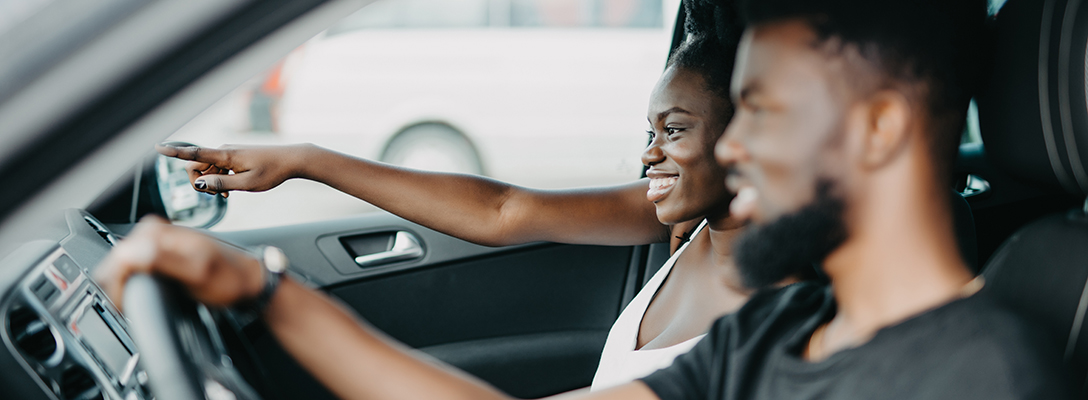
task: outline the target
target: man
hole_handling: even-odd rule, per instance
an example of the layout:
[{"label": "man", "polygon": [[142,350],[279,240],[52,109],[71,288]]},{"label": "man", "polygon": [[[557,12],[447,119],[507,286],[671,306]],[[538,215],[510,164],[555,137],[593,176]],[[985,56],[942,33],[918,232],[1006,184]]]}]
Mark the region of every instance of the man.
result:
[{"label": "man", "polygon": [[[744,11],[749,24],[740,47],[732,90],[739,109],[717,148],[718,161],[732,169],[727,185],[739,193],[730,206],[733,215],[754,222],[735,250],[739,268],[753,287],[776,281],[815,262],[821,266],[833,285],[800,284],[758,294],[743,309],[718,321],[704,340],[671,366],[639,381],[598,393],[573,395],[596,399],[794,399],[798,398],[991,399],[1065,398],[1064,384],[1032,334],[1017,319],[976,294],[982,282],[973,280],[956,249],[947,195],[951,167],[971,92],[985,11],[985,1],[751,0]],[[135,272],[153,272],[180,280],[201,302],[225,306],[271,295],[262,315],[275,336],[302,365],[341,398],[502,399],[507,396],[452,368],[408,355],[408,349],[381,336],[325,297],[285,278],[279,286],[268,285],[259,261],[194,233],[151,222],[143,224],[106,259],[98,279],[119,305],[124,278]]]}]

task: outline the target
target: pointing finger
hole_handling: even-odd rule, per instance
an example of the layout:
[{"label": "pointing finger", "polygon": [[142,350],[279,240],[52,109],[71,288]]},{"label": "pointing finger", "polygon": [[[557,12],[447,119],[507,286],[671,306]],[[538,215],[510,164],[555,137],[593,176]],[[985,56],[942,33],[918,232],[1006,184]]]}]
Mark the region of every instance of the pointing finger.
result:
[{"label": "pointing finger", "polygon": [[157,145],[155,149],[164,155],[181,159],[217,165],[226,167],[227,158],[223,150],[207,148],[196,146],[183,146]]}]

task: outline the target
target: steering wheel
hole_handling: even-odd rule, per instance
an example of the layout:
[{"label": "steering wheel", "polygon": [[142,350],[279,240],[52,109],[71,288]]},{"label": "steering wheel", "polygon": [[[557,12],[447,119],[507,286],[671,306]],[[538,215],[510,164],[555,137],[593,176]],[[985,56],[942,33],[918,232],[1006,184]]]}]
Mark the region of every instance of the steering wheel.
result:
[{"label": "steering wheel", "polygon": [[164,278],[142,274],[130,276],[124,291],[124,308],[134,340],[140,352],[140,363],[148,374],[150,388],[158,400],[262,400],[232,364],[210,310],[194,300],[177,284]]}]

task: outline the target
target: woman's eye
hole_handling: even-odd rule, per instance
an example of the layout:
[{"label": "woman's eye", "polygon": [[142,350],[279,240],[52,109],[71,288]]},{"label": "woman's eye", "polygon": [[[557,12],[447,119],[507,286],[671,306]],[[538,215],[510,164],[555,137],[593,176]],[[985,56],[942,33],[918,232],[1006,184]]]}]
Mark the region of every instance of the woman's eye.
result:
[{"label": "woman's eye", "polygon": [[655,138],[655,133],[651,130],[647,130],[646,133],[648,134],[650,142],[651,141]]},{"label": "woman's eye", "polygon": [[683,128],[671,127],[666,127],[665,130],[667,134],[671,135],[680,132],[684,130]]}]

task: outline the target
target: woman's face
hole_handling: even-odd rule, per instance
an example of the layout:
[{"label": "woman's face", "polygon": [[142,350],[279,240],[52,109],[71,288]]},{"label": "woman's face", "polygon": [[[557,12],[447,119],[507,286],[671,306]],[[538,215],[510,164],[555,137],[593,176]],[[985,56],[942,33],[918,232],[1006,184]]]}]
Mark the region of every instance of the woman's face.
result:
[{"label": "woman's face", "polygon": [[702,75],[670,66],[652,91],[647,117],[651,127],[651,142],[642,155],[642,162],[649,167],[646,175],[651,179],[647,199],[655,204],[659,220],[667,225],[704,217],[711,219],[728,217],[728,203],[733,197],[724,184],[725,170],[714,160],[714,147],[729,121],[731,107],[727,101],[707,90]]}]

